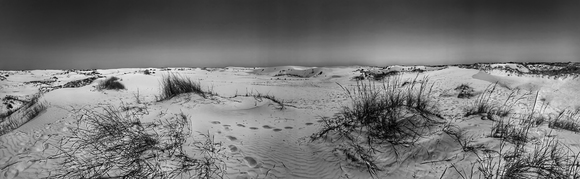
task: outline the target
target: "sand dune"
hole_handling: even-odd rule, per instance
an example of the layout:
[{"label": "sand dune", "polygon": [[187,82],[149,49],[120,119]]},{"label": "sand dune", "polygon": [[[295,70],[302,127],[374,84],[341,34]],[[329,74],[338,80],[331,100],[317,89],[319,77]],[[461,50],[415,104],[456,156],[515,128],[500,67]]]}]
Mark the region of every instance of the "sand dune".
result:
[{"label": "sand dune", "polygon": [[[353,87],[358,83],[351,78],[360,75],[359,69],[373,70],[373,67],[317,67],[281,66],[261,68],[231,67],[215,70],[190,69],[165,71],[157,69],[155,74],[147,75],[143,74],[144,69],[131,68],[123,69],[95,70],[105,77],[117,76],[127,89],[117,91],[113,90],[97,91],[94,86],[106,78],[99,78],[86,86],[56,89],[46,92],[41,99],[50,105],[46,111],[31,121],[0,137],[0,178],[36,178],[47,177],[58,165],[59,161],[46,158],[58,151],[55,147],[63,136],[69,135],[79,114],[75,111],[79,109],[96,109],[103,106],[121,106],[139,113],[140,121],[147,122],[172,118],[181,113],[189,117],[191,130],[200,133],[208,133],[222,143],[228,157],[226,175],[230,178],[372,178],[369,173],[345,159],[346,155],[336,151],[334,143],[309,141],[309,136],[321,129],[320,116],[332,116],[351,100],[337,83],[347,87]],[[498,141],[487,136],[494,121],[482,120],[482,116],[464,116],[465,110],[476,99],[459,99],[455,88],[461,84],[468,84],[481,93],[487,86],[497,83],[504,88],[498,89],[498,98],[507,96],[511,89],[539,92],[541,98],[551,104],[541,111],[547,115],[562,109],[580,106],[580,101],[577,92],[580,88],[580,82],[572,79],[542,79],[534,77],[512,77],[455,67],[429,69],[423,73],[407,72],[400,74],[403,81],[409,81],[417,77],[429,76],[434,85],[432,92],[444,120],[453,124],[473,138],[473,144],[484,144],[492,150],[497,149]],[[377,162],[383,170],[376,175],[380,178],[439,178],[445,169],[453,164],[467,170],[477,158],[464,152],[456,141],[436,128],[413,146],[396,146],[403,153],[396,158],[387,146],[382,153],[377,153]],[[83,72],[65,72],[61,70],[6,71],[9,75],[0,85],[0,98],[10,95],[24,97],[35,94],[40,86],[60,85],[71,81],[91,77]],[[171,73],[176,73],[200,83],[203,89],[213,89],[218,95],[205,98],[195,94],[182,94],[165,101],[157,101],[160,79]],[[551,131],[546,124],[533,129],[530,135],[539,138],[550,133],[577,147],[577,134],[564,131]],[[530,107],[526,106],[535,100],[533,96],[524,98],[516,105],[514,114],[522,114]],[[283,109],[272,100],[251,96],[258,93],[271,95],[286,102],[287,106]],[[53,79],[54,76],[57,80],[48,84],[40,85],[26,82]],[[444,178],[457,178],[460,174],[448,170]],[[403,70],[403,66],[394,66],[391,70]],[[0,108],[7,109],[7,104],[0,104]]]}]

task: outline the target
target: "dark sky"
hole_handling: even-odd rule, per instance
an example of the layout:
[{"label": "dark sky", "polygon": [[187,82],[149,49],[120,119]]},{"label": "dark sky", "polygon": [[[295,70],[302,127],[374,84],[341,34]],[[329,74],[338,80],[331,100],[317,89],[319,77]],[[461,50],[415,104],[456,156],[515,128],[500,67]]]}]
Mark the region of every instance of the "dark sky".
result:
[{"label": "dark sky", "polygon": [[197,67],[208,66],[259,66],[292,65],[315,66],[343,65],[437,64],[497,61],[580,61],[580,1],[488,0],[429,0],[371,1],[355,0],[351,1],[331,0],[266,0],[262,1],[246,0],[171,1],[75,0],[0,0],[0,69],[57,69],[80,68],[160,67],[171,66]]}]

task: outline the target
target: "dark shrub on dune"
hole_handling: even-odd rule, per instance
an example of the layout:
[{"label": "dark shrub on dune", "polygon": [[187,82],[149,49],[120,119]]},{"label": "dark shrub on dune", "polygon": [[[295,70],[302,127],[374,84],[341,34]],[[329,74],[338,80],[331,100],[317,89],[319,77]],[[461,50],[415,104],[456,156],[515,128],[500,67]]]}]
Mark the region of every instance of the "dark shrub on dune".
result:
[{"label": "dark shrub on dune", "polygon": [[125,86],[117,80],[119,80],[119,78],[115,77],[111,77],[105,80],[100,82],[97,87],[98,90],[120,90],[125,89]]}]

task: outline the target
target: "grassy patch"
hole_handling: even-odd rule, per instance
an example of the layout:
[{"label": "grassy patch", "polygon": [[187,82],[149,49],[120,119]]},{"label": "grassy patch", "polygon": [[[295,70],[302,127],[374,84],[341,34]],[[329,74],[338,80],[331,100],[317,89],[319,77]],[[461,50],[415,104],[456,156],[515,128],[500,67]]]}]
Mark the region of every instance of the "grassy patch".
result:
[{"label": "grassy patch", "polygon": [[435,118],[437,112],[433,102],[430,97],[431,86],[428,82],[427,76],[418,82],[416,77],[411,85],[401,86],[402,81],[400,76],[393,76],[384,79],[381,84],[370,81],[368,83],[360,82],[352,89],[343,87],[347,94],[351,99],[351,104],[347,106],[343,106],[342,110],[332,117],[322,117],[322,129],[311,136],[311,141],[322,139],[326,139],[329,135],[339,139],[343,139],[347,143],[336,149],[343,152],[349,160],[366,167],[371,174],[375,174],[381,168],[376,166],[371,153],[377,151],[374,145],[389,144],[395,145],[402,144],[414,144],[427,131],[438,122]]},{"label": "grassy patch", "polygon": [[50,178],[174,178],[186,174],[203,178],[223,178],[225,170],[221,152],[222,148],[221,143],[217,143],[207,135],[205,140],[193,141],[194,146],[197,151],[198,156],[190,156],[183,150],[190,135],[188,117],[182,113],[168,120],[158,120],[152,123],[141,123],[139,116],[134,113],[122,111],[113,107],[104,107],[101,112],[93,110],[83,109],[79,111],[82,115],[78,117],[76,128],[72,129],[71,135],[63,138],[58,145],[59,152],[50,158],[59,159],[61,167]]},{"label": "grassy patch", "polygon": [[533,149],[528,151],[522,146],[506,147],[506,143],[502,143],[498,152],[494,153],[486,153],[482,156],[479,156],[478,163],[480,166],[478,168],[481,173],[480,178],[492,179],[505,178],[576,178],[580,177],[580,167],[578,159],[579,153],[574,154],[571,149],[554,139],[548,139],[543,141],[540,145],[535,145]]},{"label": "grassy patch", "polygon": [[494,95],[497,89],[497,83],[489,85],[476,99],[472,105],[467,108],[465,116],[469,116],[479,114],[487,114],[490,118],[493,114],[501,117],[505,117],[511,114],[514,106],[518,102],[529,94],[527,93],[520,95],[520,89],[511,90],[506,99],[500,104],[496,103],[491,99],[498,98],[498,96]]},{"label": "grassy patch", "polygon": [[121,80],[117,77],[111,77],[109,78],[108,78],[103,81],[102,81],[96,86],[97,90],[120,90],[125,89],[125,86],[120,82],[118,81]]},{"label": "grassy patch", "polygon": [[529,125],[524,126],[520,126],[513,124],[512,124],[510,120],[499,120],[495,122],[494,123],[491,129],[491,137],[498,138],[514,143],[526,143],[529,141],[528,137],[528,133],[531,126]]},{"label": "grassy patch", "polygon": [[[45,102],[39,102],[39,98],[41,97],[41,94],[35,94],[20,107],[16,109],[10,111],[6,113],[0,114],[1,119],[0,124],[0,135],[3,135],[11,131],[16,129],[21,126],[32,120],[46,110],[48,106]],[[19,114],[22,116],[13,116]]]}]

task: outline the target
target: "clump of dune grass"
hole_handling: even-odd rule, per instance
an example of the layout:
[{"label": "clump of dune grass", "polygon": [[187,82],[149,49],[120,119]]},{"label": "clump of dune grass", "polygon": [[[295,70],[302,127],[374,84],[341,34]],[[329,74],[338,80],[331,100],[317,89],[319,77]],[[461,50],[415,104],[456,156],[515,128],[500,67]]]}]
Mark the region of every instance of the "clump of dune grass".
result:
[{"label": "clump of dune grass", "polygon": [[99,90],[120,90],[125,89],[125,86],[120,82],[118,81],[121,80],[117,77],[110,77],[99,83],[96,88]]},{"label": "clump of dune grass", "polygon": [[580,132],[580,107],[579,109],[573,110],[568,110],[566,109],[561,111],[555,118],[550,120],[548,124],[549,127],[555,129],[561,129],[570,131],[575,132]]},{"label": "clump of dune grass", "polygon": [[509,148],[505,142],[500,143],[500,147],[499,151],[493,152],[485,152],[482,157],[479,153],[477,162],[480,173],[479,178],[492,179],[515,178],[541,178],[545,179],[554,178],[576,178],[580,177],[580,163],[579,159],[580,153],[575,153],[567,146],[552,138],[544,140],[541,144],[535,145],[533,149],[528,151],[521,144]]},{"label": "clump of dune grass", "polygon": [[456,91],[459,91],[458,98],[470,98],[474,96],[475,96],[474,88],[470,86],[468,85],[470,84],[462,84],[455,88]]},{"label": "clump of dune grass", "polygon": [[526,178],[552,179],[553,178],[580,178],[580,153],[574,151],[568,146],[560,142],[553,138],[541,140],[541,143],[534,146],[532,150],[528,150],[522,145],[517,145],[511,146],[504,140],[500,141],[499,150],[484,150],[480,152],[473,152],[477,157],[477,161],[471,165],[471,171],[459,170],[457,165],[453,164],[443,172],[440,178],[444,178],[449,168],[454,168],[461,179],[471,179],[475,178],[486,179]]},{"label": "clump of dune grass", "polygon": [[377,151],[375,147],[386,144],[391,144],[391,146],[402,144],[414,144],[423,134],[434,126],[440,122],[437,119],[438,113],[430,94],[433,84],[428,83],[428,77],[424,77],[421,81],[417,81],[417,76],[410,85],[401,86],[402,81],[400,76],[392,76],[384,78],[382,82],[378,84],[374,81],[364,82],[360,82],[353,88],[348,88],[341,86],[351,99],[351,104],[344,107],[332,117],[322,117],[322,125],[321,129],[310,137],[312,141],[323,139],[327,139],[329,135],[346,141],[347,145],[338,148],[352,161],[364,167],[373,175],[380,170],[373,159],[371,154]]},{"label": "clump of dune grass", "polygon": [[510,92],[503,102],[504,103],[495,103],[492,99],[500,97],[498,95],[494,95],[497,89],[497,83],[493,84],[488,86],[476,99],[472,104],[472,105],[467,108],[465,116],[469,116],[479,114],[487,114],[490,118],[492,115],[496,115],[500,117],[506,117],[511,114],[514,106],[521,100],[530,93],[525,93],[520,95],[520,90],[518,89],[511,90]]},{"label": "clump of dune grass", "polygon": [[518,125],[512,123],[511,120],[505,120],[501,120],[495,121],[491,129],[491,135],[489,136],[496,138],[500,138],[504,140],[506,140],[515,144],[521,143],[525,143],[529,142],[528,134],[531,127],[531,125],[518,126]]},{"label": "clump of dune grass", "polygon": [[71,129],[71,135],[62,138],[56,147],[59,151],[49,159],[59,160],[60,167],[49,178],[170,178],[183,177],[187,175],[202,178],[223,178],[225,171],[225,165],[221,154],[222,146],[207,136],[205,140],[193,141],[193,147],[198,152],[192,156],[184,151],[184,145],[188,145],[188,140],[190,133],[188,116],[182,113],[174,116],[173,118],[149,123],[142,123],[138,114],[128,111],[124,112],[116,107],[109,106],[103,108],[99,111],[95,110],[83,109],[78,110],[77,127]]},{"label": "clump of dune grass", "polygon": [[[39,98],[43,95],[38,93],[35,94],[21,106],[19,108],[11,110],[9,112],[0,115],[2,117],[0,121],[0,135],[3,135],[27,123],[35,118],[47,109],[48,105],[44,102],[39,102]],[[22,116],[13,116],[16,114],[20,114]]]},{"label": "clump of dune grass", "polygon": [[202,90],[201,85],[197,82],[193,82],[190,78],[181,76],[174,74],[170,74],[168,75],[164,75],[162,80],[160,84],[161,86],[161,94],[157,98],[158,101],[169,99],[180,94],[189,93],[194,93],[206,98],[214,93],[210,90],[209,92]]}]

